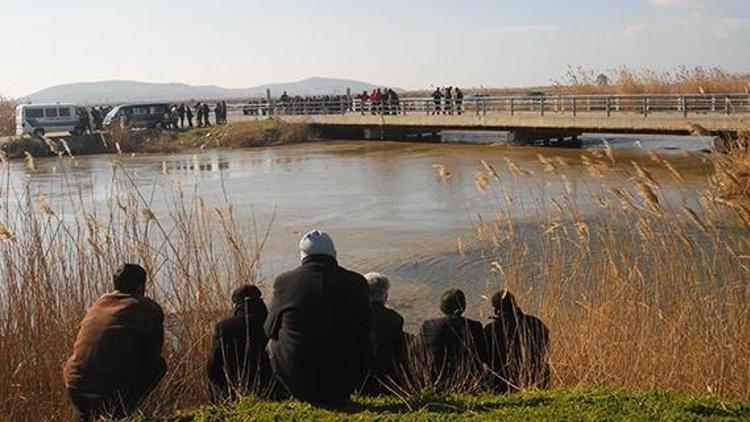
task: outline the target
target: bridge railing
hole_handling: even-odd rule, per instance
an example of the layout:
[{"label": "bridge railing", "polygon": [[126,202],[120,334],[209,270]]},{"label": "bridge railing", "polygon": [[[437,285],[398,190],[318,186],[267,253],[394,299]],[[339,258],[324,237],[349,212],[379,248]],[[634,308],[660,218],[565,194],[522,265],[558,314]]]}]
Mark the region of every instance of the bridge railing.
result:
[{"label": "bridge railing", "polygon": [[460,99],[401,98],[396,101],[364,101],[343,96],[329,99],[317,99],[256,101],[248,104],[233,104],[230,108],[252,116],[285,115],[344,115],[349,114],[372,115],[476,115],[480,116],[501,114],[513,116],[517,115],[609,117],[617,115],[639,115],[646,117],[653,115],[689,116],[694,115],[725,115],[750,113],[750,95],[745,93],[735,94],[680,95],[608,95],[542,96],[515,96],[497,97],[471,96]]}]

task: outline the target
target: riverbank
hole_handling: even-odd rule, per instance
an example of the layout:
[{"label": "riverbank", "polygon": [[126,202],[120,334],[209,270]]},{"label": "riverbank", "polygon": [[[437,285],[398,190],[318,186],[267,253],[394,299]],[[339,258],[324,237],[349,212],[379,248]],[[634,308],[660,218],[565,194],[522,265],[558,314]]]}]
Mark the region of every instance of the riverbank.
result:
[{"label": "riverbank", "polygon": [[270,402],[248,397],[229,407],[212,406],[166,420],[177,422],[199,421],[298,420],[337,421],[353,420],[368,421],[374,420],[381,421],[485,420],[489,421],[570,420],[746,420],[750,418],[750,404],[728,402],[717,398],[705,397],[698,398],[655,390],[641,393],[628,393],[620,390],[604,389],[575,389],[543,392],[530,392],[504,396],[473,396],[463,395],[449,396],[426,394],[412,400],[403,401],[394,397],[356,398],[350,406],[338,409],[319,408],[295,401]]},{"label": "riverbank", "polygon": [[315,139],[314,134],[306,124],[288,123],[267,119],[269,120],[231,123],[227,125],[202,128],[169,130],[162,131],[150,130],[128,131],[115,130],[108,133],[98,133],[89,135],[42,139],[34,137],[12,137],[0,142],[0,150],[10,159],[24,158],[29,154],[35,157],[46,156],[54,156],[59,154],[72,156],[119,153],[173,153],[194,150],[247,148],[280,145],[307,142]]}]

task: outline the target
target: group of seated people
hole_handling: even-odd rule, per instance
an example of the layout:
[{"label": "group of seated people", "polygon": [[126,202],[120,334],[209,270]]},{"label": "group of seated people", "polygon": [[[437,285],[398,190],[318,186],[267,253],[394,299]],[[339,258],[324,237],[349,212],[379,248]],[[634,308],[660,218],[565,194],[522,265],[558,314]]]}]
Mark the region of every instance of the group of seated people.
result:
[{"label": "group of seated people", "polygon": [[[275,279],[271,304],[268,309],[257,286],[245,285],[233,291],[234,314],[216,325],[207,367],[207,376],[214,398],[229,400],[248,394],[277,399],[290,397],[315,404],[336,405],[349,403],[351,394],[386,394],[399,384],[412,382],[419,377],[426,378],[436,390],[468,380],[480,380],[500,394],[524,388],[547,388],[550,376],[547,361],[548,330],[540,320],[522,312],[509,292],[501,291],[492,296],[493,320],[483,328],[479,322],[463,317],[467,302],[462,291],[454,289],[444,291],[440,303],[441,317],[423,322],[419,335],[413,336],[403,331],[404,319],[394,310],[386,306],[390,283],[385,275],[373,273],[363,276],[339,266],[333,241],[328,234],[316,230],[305,235],[300,242],[301,266]],[[132,414],[168,371],[162,355],[164,314],[159,304],[144,296],[147,272],[139,265],[125,264],[114,275],[114,291],[103,295],[91,306],[81,324],[72,355],[65,364],[64,376],[69,395],[83,422],[103,415],[118,418]]]}]

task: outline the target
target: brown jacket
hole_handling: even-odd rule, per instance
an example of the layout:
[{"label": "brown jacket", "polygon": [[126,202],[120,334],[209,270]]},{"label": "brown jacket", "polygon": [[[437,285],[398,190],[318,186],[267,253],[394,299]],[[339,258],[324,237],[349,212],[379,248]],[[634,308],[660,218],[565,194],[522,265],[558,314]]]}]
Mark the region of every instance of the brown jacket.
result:
[{"label": "brown jacket", "polygon": [[71,390],[95,394],[106,394],[118,391],[143,388],[145,384],[154,385],[163,375],[167,368],[161,355],[164,336],[163,326],[164,316],[162,308],[154,301],[146,297],[126,294],[115,291],[102,296],[91,307],[82,321],[74,346],[73,354],[66,363],[64,369],[65,384]]}]

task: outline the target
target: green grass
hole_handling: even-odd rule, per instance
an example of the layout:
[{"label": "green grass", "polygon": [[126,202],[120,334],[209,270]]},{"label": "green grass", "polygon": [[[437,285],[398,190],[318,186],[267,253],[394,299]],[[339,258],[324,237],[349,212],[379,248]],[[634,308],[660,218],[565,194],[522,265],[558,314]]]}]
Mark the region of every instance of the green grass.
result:
[{"label": "green grass", "polygon": [[231,407],[211,406],[173,418],[172,422],[201,421],[205,422],[222,421],[292,421],[314,420],[321,421],[445,421],[458,420],[497,421],[560,420],[580,421],[687,420],[750,420],[750,405],[723,401],[718,398],[696,398],[659,391],[632,394],[617,390],[566,390],[543,392],[533,392],[504,396],[482,396],[478,397],[426,395],[406,403],[395,398],[357,398],[351,406],[338,409],[325,409],[294,401],[276,402],[263,401],[253,398],[246,398]]}]

